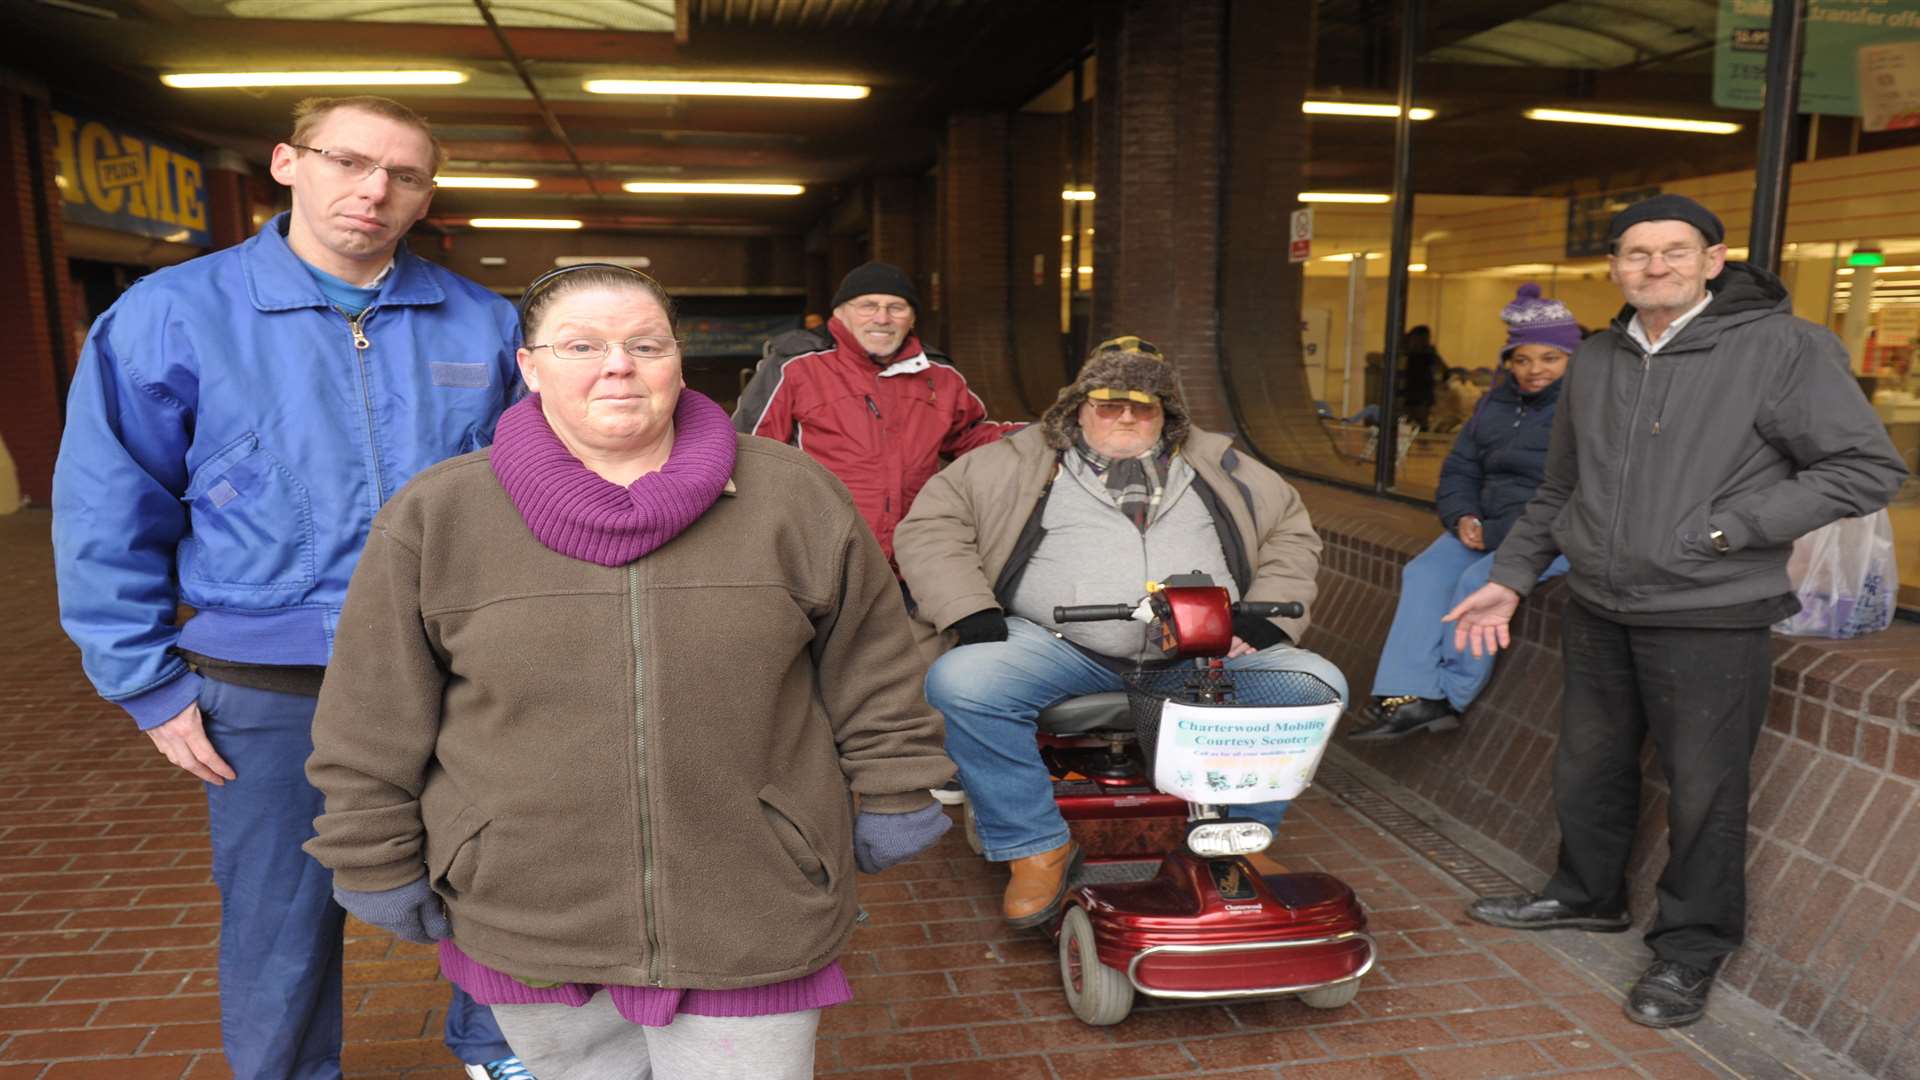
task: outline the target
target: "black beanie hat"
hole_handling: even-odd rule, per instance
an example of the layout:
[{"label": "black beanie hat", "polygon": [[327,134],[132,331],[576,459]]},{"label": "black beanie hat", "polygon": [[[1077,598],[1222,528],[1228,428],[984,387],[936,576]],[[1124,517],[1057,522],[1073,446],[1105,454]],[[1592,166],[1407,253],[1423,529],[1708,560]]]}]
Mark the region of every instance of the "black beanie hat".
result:
[{"label": "black beanie hat", "polygon": [[1701,232],[1709,247],[1724,242],[1725,230],[1720,219],[1699,203],[1682,195],[1672,194],[1660,194],[1631,204],[1612,218],[1608,232],[1609,248],[1615,246],[1628,229],[1643,222],[1663,220],[1677,220],[1692,225]]},{"label": "black beanie hat", "polygon": [[836,308],[857,297],[874,294],[897,296],[908,302],[918,312],[919,300],[911,281],[905,273],[893,265],[872,260],[849,272],[832,298],[830,307]]}]

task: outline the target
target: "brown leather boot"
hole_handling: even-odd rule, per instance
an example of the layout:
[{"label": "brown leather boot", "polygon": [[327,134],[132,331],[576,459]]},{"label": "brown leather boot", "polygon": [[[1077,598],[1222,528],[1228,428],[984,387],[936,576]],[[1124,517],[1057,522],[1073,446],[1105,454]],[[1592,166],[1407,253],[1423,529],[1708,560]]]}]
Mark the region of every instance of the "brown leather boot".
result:
[{"label": "brown leather boot", "polygon": [[1013,860],[1010,865],[1012,875],[1003,897],[1003,911],[1012,929],[1024,929],[1044,926],[1058,916],[1072,873],[1081,861],[1082,850],[1070,840],[1064,845],[1046,852]]}]

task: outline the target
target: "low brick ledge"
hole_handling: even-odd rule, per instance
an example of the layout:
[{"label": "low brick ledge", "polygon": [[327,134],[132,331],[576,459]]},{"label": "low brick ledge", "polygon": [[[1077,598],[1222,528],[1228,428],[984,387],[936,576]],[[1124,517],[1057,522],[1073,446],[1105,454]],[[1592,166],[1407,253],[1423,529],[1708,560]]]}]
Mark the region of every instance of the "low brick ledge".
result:
[{"label": "low brick ledge", "polygon": [[[1884,632],[1850,641],[1774,636],[1775,669],[1767,722],[1754,758],[1747,875],[1750,919],[1748,941],[1723,972],[1724,981],[1874,1076],[1920,1077],[1920,873],[1920,625],[1901,621]],[[1566,597],[1563,582],[1544,584],[1522,605],[1511,648],[1457,735],[1416,737],[1388,747],[1345,744],[1348,750],[1547,874],[1559,840],[1551,800],[1551,758],[1558,727],[1561,684],[1558,632]],[[1325,542],[1313,625],[1304,642],[1342,667],[1357,702],[1365,700],[1397,600],[1401,567],[1442,532],[1429,510],[1326,485],[1295,481]],[[1647,749],[1640,833],[1632,868],[1632,903],[1643,927],[1654,911],[1654,884],[1667,855],[1664,832],[1667,792]]]}]

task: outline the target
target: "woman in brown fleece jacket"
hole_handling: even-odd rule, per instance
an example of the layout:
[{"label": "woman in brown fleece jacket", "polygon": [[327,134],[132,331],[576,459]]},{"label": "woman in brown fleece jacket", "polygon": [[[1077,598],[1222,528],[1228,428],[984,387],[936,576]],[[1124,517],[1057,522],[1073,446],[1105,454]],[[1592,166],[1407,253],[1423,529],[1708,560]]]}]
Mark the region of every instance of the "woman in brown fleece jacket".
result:
[{"label": "woman in brown fleece jacket", "polygon": [[939,717],[921,699],[919,661],[894,576],[843,487],[801,451],[733,431],[724,410],[683,385],[669,299],[652,279],[622,267],[557,270],[531,285],[523,302],[522,372],[533,394],[502,416],[492,448],[426,470],[381,511],[350,588],[315,722],[309,776],[327,797],[308,850],[335,873],[335,895],[351,913],[415,941],[439,940],[442,971],[493,1010],[515,1051],[538,1077],[808,1077],[819,1008],[851,997],[836,958],[854,926],[853,869],[874,872],[924,850],[949,824],[927,791],[952,776]]}]

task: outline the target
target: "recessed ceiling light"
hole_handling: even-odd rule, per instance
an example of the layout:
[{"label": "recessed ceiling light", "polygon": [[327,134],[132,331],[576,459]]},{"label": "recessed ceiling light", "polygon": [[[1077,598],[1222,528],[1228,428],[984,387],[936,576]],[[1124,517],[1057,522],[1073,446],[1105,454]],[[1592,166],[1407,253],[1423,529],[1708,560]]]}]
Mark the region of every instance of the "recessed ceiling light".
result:
[{"label": "recessed ceiling light", "polygon": [[506,190],[529,190],[539,187],[539,182],[536,178],[483,176],[441,175],[434,178],[436,187],[451,188]]},{"label": "recessed ceiling light", "polygon": [[331,71],[272,71],[250,72],[173,73],[159,76],[163,84],[173,88],[196,89],[258,87],[450,85],[467,82],[469,77],[465,72],[449,70],[335,70]]},{"label": "recessed ceiling light", "polygon": [[631,181],[621,184],[624,191],[636,194],[670,195],[701,194],[767,196],[797,196],[805,193],[805,187],[797,184],[749,182]]},{"label": "recessed ceiling light", "polygon": [[[1353,102],[1308,100],[1302,102],[1301,112],[1305,114],[1316,115],[1394,119],[1399,115],[1399,107],[1395,104],[1384,104]],[[1409,117],[1416,122],[1432,119],[1436,112],[1431,108],[1415,106],[1409,110]]]},{"label": "recessed ceiling light", "polygon": [[496,218],[483,217],[470,219],[468,223],[472,228],[494,229],[574,230],[583,227],[583,222],[577,219],[525,218]]},{"label": "recessed ceiling light", "polygon": [[1391,202],[1391,195],[1383,193],[1343,192],[1300,192],[1297,197],[1301,203],[1369,204],[1383,204]]},{"label": "recessed ceiling light", "polygon": [[856,100],[868,97],[871,89],[866,85],[731,81],[616,79],[595,79],[582,82],[586,92],[601,94],[674,96],[705,96],[842,100]]},{"label": "recessed ceiling light", "polygon": [[1696,120],[1681,118],[1635,115],[1546,108],[1533,108],[1523,112],[1526,117],[1534,120],[1707,134],[1728,135],[1739,132],[1743,127],[1738,123]]}]

